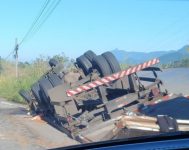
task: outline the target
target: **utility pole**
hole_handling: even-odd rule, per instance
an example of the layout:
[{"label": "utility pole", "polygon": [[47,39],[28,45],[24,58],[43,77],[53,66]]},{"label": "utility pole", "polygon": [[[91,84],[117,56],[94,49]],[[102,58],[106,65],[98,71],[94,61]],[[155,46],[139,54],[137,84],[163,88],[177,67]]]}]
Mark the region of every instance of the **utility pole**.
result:
[{"label": "utility pole", "polygon": [[16,78],[18,78],[18,51],[19,47],[18,42],[16,37],[15,42],[15,62],[16,60],[15,64],[16,74]]}]

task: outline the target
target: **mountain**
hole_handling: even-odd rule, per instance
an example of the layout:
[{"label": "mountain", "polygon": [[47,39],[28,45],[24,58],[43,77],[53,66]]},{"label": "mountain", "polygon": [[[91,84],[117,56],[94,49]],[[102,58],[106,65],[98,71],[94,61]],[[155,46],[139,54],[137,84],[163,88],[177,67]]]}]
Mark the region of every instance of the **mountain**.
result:
[{"label": "mountain", "polygon": [[189,58],[189,46],[187,45],[182,48],[176,51],[172,51],[167,54],[164,55],[160,57],[160,59],[161,63],[165,64],[170,63],[174,61],[178,61],[185,58]]},{"label": "mountain", "polygon": [[135,64],[141,63],[147,60],[149,60],[155,58],[159,58],[161,63],[166,64],[171,62],[180,60],[184,58],[189,58],[189,45],[187,45],[178,50],[161,51],[149,52],[130,52],[122,50],[116,49],[115,49],[111,51],[119,61],[120,63]]}]

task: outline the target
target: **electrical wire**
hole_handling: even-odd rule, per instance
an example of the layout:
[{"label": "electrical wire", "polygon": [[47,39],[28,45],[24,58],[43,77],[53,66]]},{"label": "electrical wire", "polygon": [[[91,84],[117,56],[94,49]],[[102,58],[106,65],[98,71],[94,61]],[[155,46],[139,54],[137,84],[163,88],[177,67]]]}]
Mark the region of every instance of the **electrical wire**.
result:
[{"label": "electrical wire", "polygon": [[[54,11],[59,4],[60,4],[61,0],[56,1],[54,0],[53,1],[50,5],[48,4],[52,1],[50,0],[46,0],[43,5],[39,13],[28,30],[21,41],[17,46],[18,46],[22,45],[31,34],[32,32],[33,34],[33,35],[39,31],[42,26]],[[5,60],[6,60],[16,51],[14,50],[12,51],[7,56],[6,58],[5,56]]]},{"label": "electrical wire", "polygon": [[31,32],[34,28],[36,24],[43,14],[48,5],[50,1],[51,0],[46,0],[41,9],[39,13],[34,21],[27,32],[26,33],[25,35],[19,44],[20,45],[25,41]]},{"label": "electrical wire", "polygon": [[5,60],[9,60],[7,59],[16,51],[14,50],[10,52],[7,56],[6,58],[5,56]]},{"label": "electrical wire", "polygon": [[[183,16],[177,19],[172,22],[167,26],[166,25],[163,29],[162,27],[162,30],[156,33],[150,40],[149,42],[148,40],[148,47],[145,49],[149,50],[152,49],[154,44],[152,42],[156,40],[157,38],[158,37],[168,31],[168,30],[171,31],[171,27],[172,28],[177,24],[181,22],[183,22],[183,20],[188,18],[188,15],[189,13],[187,12],[188,13]],[[159,41],[158,44],[159,45],[163,45],[165,40],[161,40],[163,41]]]},{"label": "electrical wire", "polygon": [[188,23],[186,24],[173,33],[171,34],[173,35],[169,36],[171,37],[163,41],[159,44],[158,45],[159,49],[161,49],[165,46],[169,45],[171,43],[178,42],[180,34],[181,36],[184,35],[188,35],[187,30],[185,30],[188,26],[189,24]]},{"label": "electrical wire", "polygon": [[35,30],[34,29],[30,38],[32,38],[40,29],[43,25],[48,19],[50,16],[54,11],[60,3],[62,1],[60,0],[56,1],[54,0],[54,4],[53,2],[47,11],[46,11],[45,15],[42,16],[44,16],[43,20],[41,19],[43,21],[39,22],[39,23]]}]

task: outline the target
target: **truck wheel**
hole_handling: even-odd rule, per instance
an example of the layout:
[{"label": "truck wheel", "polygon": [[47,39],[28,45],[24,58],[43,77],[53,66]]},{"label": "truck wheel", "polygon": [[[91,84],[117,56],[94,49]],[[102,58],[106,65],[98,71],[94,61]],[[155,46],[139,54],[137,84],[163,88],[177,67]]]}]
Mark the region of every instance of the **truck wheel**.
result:
[{"label": "truck wheel", "polygon": [[19,91],[19,94],[24,98],[28,105],[30,110],[30,112],[37,113],[38,108],[32,100],[32,98],[29,92],[25,90],[24,91],[23,89]]},{"label": "truck wheel", "polygon": [[23,97],[25,101],[29,104],[32,99],[28,91],[26,91],[22,89],[22,90],[19,91],[19,94]]},{"label": "truck wheel", "polygon": [[[121,71],[120,65],[119,64],[117,60],[114,55],[110,52],[106,52],[101,55],[105,58],[109,65],[111,69],[112,73],[116,73],[120,71]],[[112,85],[116,88],[122,88],[122,84],[121,80],[118,80],[114,82],[113,81],[114,85]]]},{"label": "truck wheel", "polygon": [[106,59],[106,60],[110,66],[111,69],[113,73],[115,73],[121,71],[120,65],[119,64],[117,60],[114,55],[110,52],[106,52],[101,55]]},{"label": "truck wheel", "polygon": [[94,56],[93,62],[94,68],[97,69],[101,76],[102,77],[109,75],[112,73],[111,69],[108,63],[105,58],[100,55],[95,57]]},{"label": "truck wheel", "polygon": [[62,84],[63,82],[64,81],[60,79],[57,74],[51,73],[49,75],[48,73],[48,78],[51,83],[53,86],[54,87],[55,87]]},{"label": "truck wheel", "polygon": [[50,67],[55,67],[59,62],[58,61],[54,59],[50,59],[49,62]]},{"label": "truck wheel", "polygon": [[48,92],[47,91],[52,88],[53,88],[52,84],[50,82],[47,78],[41,78],[43,79],[39,80],[39,83],[40,91],[42,95],[44,100],[48,103],[50,102],[49,99]]},{"label": "truck wheel", "polygon": [[48,90],[53,88],[52,84],[50,82],[47,78],[41,78],[43,79],[39,80],[40,92],[43,98],[43,100],[45,103],[47,107],[46,106],[46,111],[50,111],[50,112],[54,113],[54,108],[50,102],[50,99],[48,94]]},{"label": "truck wheel", "polygon": [[76,60],[78,67],[81,68],[86,76],[90,73],[92,72],[92,65],[90,61],[83,55],[79,57],[76,59]]},{"label": "truck wheel", "polygon": [[93,58],[97,56],[96,55],[93,51],[89,50],[88,51],[84,53],[84,55],[91,63],[93,59]]},{"label": "truck wheel", "polygon": [[39,83],[37,82],[33,84],[31,88],[32,93],[39,105],[40,104],[42,103],[42,97],[40,95],[40,90]]}]

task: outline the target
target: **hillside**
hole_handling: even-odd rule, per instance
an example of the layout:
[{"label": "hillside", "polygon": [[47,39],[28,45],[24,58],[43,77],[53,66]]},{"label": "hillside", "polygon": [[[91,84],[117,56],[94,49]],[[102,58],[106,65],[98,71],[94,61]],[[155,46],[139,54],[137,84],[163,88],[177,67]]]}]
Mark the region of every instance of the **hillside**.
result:
[{"label": "hillside", "polygon": [[189,58],[189,45],[187,45],[178,50],[161,51],[149,52],[130,52],[123,50],[116,49],[112,50],[112,52],[120,62],[121,63],[133,64],[137,64],[153,58],[160,58],[161,63],[165,64],[180,60],[182,59]]}]

